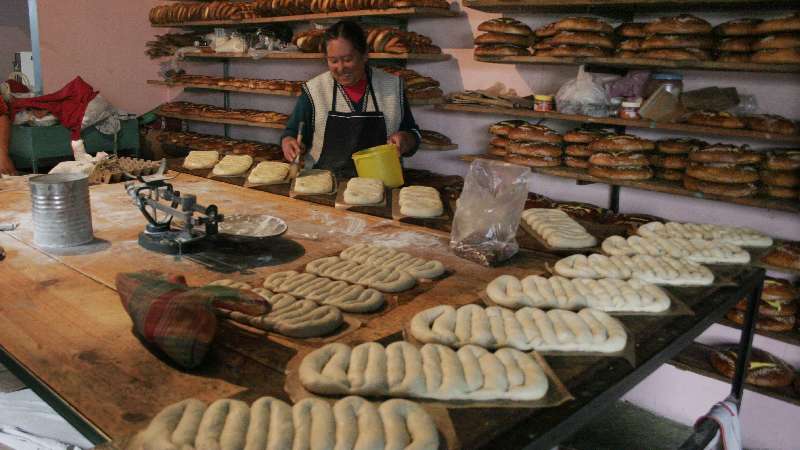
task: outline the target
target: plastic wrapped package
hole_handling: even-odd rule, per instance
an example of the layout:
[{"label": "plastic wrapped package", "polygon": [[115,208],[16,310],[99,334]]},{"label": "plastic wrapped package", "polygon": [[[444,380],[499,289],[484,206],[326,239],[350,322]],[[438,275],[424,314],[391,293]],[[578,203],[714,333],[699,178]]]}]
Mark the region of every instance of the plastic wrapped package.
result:
[{"label": "plastic wrapped package", "polygon": [[559,113],[570,114],[587,115],[597,117],[607,117],[609,114],[609,99],[602,84],[596,80],[592,75],[584,70],[584,66],[580,66],[577,77],[564,83],[557,92],[556,97],[556,106]]},{"label": "plastic wrapped package", "polygon": [[531,175],[529,168],[497,161],[478,159],[473,161],[465,178],[463,190],[457,204],[450,240],[450,247],[459,256],[486,266],[493,266],[512,257],[519,249],[515,238],[528,193],[528,185]]}]

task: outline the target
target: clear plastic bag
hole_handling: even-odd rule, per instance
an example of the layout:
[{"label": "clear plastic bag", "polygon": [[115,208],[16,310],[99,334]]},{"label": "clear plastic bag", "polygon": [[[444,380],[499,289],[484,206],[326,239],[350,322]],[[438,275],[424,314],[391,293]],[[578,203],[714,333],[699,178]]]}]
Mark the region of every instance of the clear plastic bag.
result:
[{"label": "clear plastic bag", "polygon": [[558,113],[586,115],[597,117],[605,117],[609,115],[609,100],[603,85],[595,80],[592,74],[585,72],[584,66],[580,66],[577,78],[568,81],[561,86],[557,92],[556,97],[556,105]]},{"label": "clear plastic bag", "polygon": [[457,255],[486,266],[493,266],[512,257],[519,249],[515,238],[528,193],[528,184],[531,174],[529,168],[496,161],[477,159],[471,165],[464,182],[464,188],[458,201],[450,239],[450,247]]}]

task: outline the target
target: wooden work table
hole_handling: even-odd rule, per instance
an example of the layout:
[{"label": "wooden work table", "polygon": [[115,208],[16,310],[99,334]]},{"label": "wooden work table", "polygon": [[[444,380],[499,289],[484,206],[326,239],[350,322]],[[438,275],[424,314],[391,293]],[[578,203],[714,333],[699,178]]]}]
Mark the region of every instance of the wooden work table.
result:
[{"label": "wooden work table", "polygon": [[[181,371],[153,355],[131,334],[131,323],[113,286],[116,274],[146,269],[182,273],[193,286],[226,277],[259,284],[271,272],[298,268],[316,258],[330,256],[357,242],[372,242],[401,248],[418,256],[439,259],[448,268],[449,276],[395,297],[389,310],[360,317],[361,327],[341,338],[346,343],[380,340],[384,342],[402,338],[399,333],[417,311],[443,303],[457,305],[475,302],[486,283],[502,273],[525,275],[545,272],[545,263],[555,261],[558,256],[523,251],[503,267],[489,269],[457,257],[448,250],[448,234],[395,221],[349,212],[180,173],[172,182],[178,191],[196,194],[200,204],[216,204],[223,214],[265,213],[284,218],[290,229],[282,238],[303,246],[304,254],[294,260],[241,273],[221,274],[190,260],[150,252],[138,246],[137,237],[146,222],[119,184],[91,187],[93,229],[98,242],[63,255],[43,251],[34,246],[28,190],[0,190],[0,222],[19,222],[17,231],[0,233],[0,243],[8,255],[0,264],[0,345],[2,361],[24,376],[60,412],[98,443],[104,438],[122,440],[145,426],[153,415],[167,405],[191,396],[209,402],[225,396],[250,401],[267,394],[287,400],[281,368],[296,351],[323,344],[249,334],[229,324],[222,324],[215,345],[203,365],[197,370]],[[747,267],[726,271],[738,286],[670,290],[695,311],[695,315],[667,316],[625,316],[621,318],[636,342],[636,366],[621,358],[547,356],[547,360],[576,399],[557,407],[538,410],[513,408],[472,408],[448,410],[462,448],[551,448],[681,350],[756,285],[764,270]]]}]

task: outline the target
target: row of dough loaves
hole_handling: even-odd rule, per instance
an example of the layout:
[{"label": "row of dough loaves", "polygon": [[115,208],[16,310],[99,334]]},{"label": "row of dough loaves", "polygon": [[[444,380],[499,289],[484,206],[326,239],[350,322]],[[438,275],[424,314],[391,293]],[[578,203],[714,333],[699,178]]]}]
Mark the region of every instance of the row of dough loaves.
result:
[{"label": "row of dough loaves", "polygon": [[610,236],[602,242],[602,251],[609,255],[619,255],[630,256],[638,254],[656,256],[668,256],[680,259],[686,259],[694,262],[707,264],[724,263],[745,264],[750,261],[750,253],[738,246],[728,243],[698,239],[669,238],[632,236],[627,238],[620,236]]},{"label": "row of dough loaves", "polygon": [[416,313],[410,324],[410,332],[419,342],[441,344],[456,348],[468,345],[475,345],[489,349],[510,347],[523,351],[570,351],[611,353],[623,350],[627,341],[627,335],[620,321],[603,312],[587,308],[577,313],[565,310],[553,309],[546,312],[540,309],[526,307],[515,311],[499,307],[483,307],[476,305],[465,305],[456,309],[449,305],[442,305]]},{"label": "row of dough loaves", "polygon": [[543,238],[548,245],[555,248],[583,248],[593,246],[597,244],[597,240],[582,226],[563,211],[556,209],[533,208],[523,211],[522,218],[529,227]]},{"label": "row of dough loaves", "polygon": [[324,395],[351,395],[409,397],[448,400],[538,400],[546,394],[549,384],[546,374],[533,356],[510,348],[503,348],[492,353],[480,347],[468,345],[456,351],[443,345],[427,344],[419,348],[405,341],[398,341],[385,347],[375,342],[364,343],[354,347],[339,343],[329,344],[306,355],[300,365],[299,376],[302,385],[311,392]]},{"label": "row of dough loaves", "polygon": [[607,278],[596,279],[582,278],[573,280],[559,276],[547,278],[536,275],[528,276],[521,280],[511,275],[501,275],[487,285],[486,294],[490,300],[501,306],[513,309],[527,307],[577,310],[588,308],[609,312],[659,312],[667,310],[670,306],[670,299],[666,292],[657,286],[636,279],[626,280]]},{"label": "row of dough loaves", "polygon": [[639,226],[637,233],[642,236],[647,237],[679,238],[688,239],[701,239],[727,243],[744,247],[770,247],[773,243],[772,238],[750,228],[721,225],[669,222],[664,223],[655,221]]},{"label": "row of dough loaves", "polygon": [[691,261],[678,259],[667,256],[636,255],[632,256],[608,256],[600,254],[584,255],[580,254],[565,257],[555,263],[555,272],[559,275],[569,278],[597,278],[636,279],[649,283],[682,286],[699,286],[710,285],[714,280],[714,275],[707,267]]},{"label": "row of dough loaves", "polygon": [[264,450],[330,449],[353,450],[400,450],[404,449],[435,450],[439,449],[439,434],[431,417],[419,404],[403,399],[388,400],[377,405],[359,397],[351,396],[336,401],[333,405],[321,399],[308,398],[291,405],[272,397],[261,397],[250,405],[240,400],[220,399],[208,406],[198,399],[189,399],[170,405],[157,414],[146,428],[135,437],[130,450],[162,450],[173,449],[190,450],[229,449]]}]

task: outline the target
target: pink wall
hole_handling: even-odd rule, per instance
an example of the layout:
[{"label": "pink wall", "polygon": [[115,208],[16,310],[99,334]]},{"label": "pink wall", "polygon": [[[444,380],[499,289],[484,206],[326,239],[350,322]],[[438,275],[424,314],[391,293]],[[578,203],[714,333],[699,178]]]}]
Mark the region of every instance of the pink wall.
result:
[{"label": "pink wall", "polygon": [[164,101],[167,90],[146,86],[146,80],[156,78],[159,63],[150,60],[144,53],[145,42],[164,31],[150,27],[148,16],[150,8],[163,2],[155,0],[139,0],[135,1],[119,0],[38,0],[38,6],[41,46],[42,74],[45,93],[57,90],[76,76],[81,76],[119,109],[139,114],[149,111]]}]

